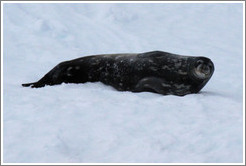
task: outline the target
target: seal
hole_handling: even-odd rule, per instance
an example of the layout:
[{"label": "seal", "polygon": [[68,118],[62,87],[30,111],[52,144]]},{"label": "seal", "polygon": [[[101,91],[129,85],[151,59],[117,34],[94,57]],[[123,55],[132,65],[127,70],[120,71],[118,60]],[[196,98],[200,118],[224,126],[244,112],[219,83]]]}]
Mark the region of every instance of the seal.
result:
[{"label": "seal", "polygon": [[21,84],[25,87],[31,86],[33,88],[43,87],[46,85],[55,85],[63,83],[74,83],[97,82],[101,82],[107,85],[113,86],[116,90],[123,91],[142,92],[144,91],[153,92],[165,95],[174,95],[183,96],[188,94],[197,93],[203,88],[210,79],[214,71],[214,64],[210,59],[205,57],[185,56],[159,51],[131,54],[107,54],[86,56],[81,58],[63,62],[57,65],[42,78],[38,81],[33,83]]}]

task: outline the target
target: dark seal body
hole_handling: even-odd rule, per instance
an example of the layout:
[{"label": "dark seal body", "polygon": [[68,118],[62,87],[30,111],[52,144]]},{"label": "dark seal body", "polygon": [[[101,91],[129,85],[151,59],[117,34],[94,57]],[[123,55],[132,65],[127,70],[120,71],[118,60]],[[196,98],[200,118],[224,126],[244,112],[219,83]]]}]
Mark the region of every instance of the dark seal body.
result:
[{"label": "dark seal body", "polygon": [[122,91],[126,91],[139,92],[146,91],[158,93],[165,95],[171,94],[181,96],[193,93],[198,93],[210,79],[214,71],[214,66],[211,60],[205,57],[201,57],[183,56],[160,51],[152,51],[154,52],[149,52],[137,54],[109,54],[88,56],[60,63],[37,82],[27,84],[23,84],[23,86],[30,86],[35,88],[42,87],[46,85],[54,85],[63,83],[74,83],[97,82],[99,81],[107,85],[111,85],[116,89]]}]

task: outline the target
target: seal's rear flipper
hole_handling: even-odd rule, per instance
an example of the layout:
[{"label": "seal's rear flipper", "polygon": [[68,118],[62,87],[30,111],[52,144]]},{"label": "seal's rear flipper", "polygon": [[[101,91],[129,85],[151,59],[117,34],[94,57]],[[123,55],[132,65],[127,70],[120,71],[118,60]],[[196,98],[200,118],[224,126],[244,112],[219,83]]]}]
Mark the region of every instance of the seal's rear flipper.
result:
[{"label": "seal's rear flipper", "polygon": [[27,84],[22,84],[23,87],[28,87],[34,84],[35,83],[25,83]]},{"label": "seal's rear flipper", "polygon": [[44,87],[46,85],[53,85],[60,84],[64,82],[66,83],[69,82],[75,82],[68,79],[74,78],[72,76],[73,73],[68,73],[72,68],[73,70],[73,66],[69,65],[70,64],[66,62],[62,62],[56,66],[41,78],[39,81],[31,83],[22,84],[23,87],[27,87],[36,88]]},{"label": "seal's rear flipper", "polygon": [[46,84],[41,84],[37,82],[33,83],[22,84],[23,87],[27,87],[31,86],[31,88],[38,88],[46,86],[44,85]]}]

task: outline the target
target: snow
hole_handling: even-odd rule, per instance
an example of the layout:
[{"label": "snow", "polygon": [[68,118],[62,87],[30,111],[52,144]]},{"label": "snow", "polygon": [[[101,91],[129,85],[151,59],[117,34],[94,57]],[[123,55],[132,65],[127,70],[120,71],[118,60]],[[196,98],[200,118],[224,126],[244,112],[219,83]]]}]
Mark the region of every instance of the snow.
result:
[{"label": "snow", "polygon": [[[160,4],[136,3],[78,4],[34,3],[3,3],[3,135],[3,163],[10,163],[243,163],[243,157],[243,3],[164,3]],[[139,93],[125,92],[120,92],[101,83],[65,84],[36,89],[24,88],[21,84],[38,80],[51,69],[60,62],[88,55],[112,53],[138,53],[155,50],[160,50],[183,55],[204,56],[211,58],[215,65],[215,72],[212,78],[199,94],[194,94],[181,97],[171,95],[167,96],[146,92]]]}]

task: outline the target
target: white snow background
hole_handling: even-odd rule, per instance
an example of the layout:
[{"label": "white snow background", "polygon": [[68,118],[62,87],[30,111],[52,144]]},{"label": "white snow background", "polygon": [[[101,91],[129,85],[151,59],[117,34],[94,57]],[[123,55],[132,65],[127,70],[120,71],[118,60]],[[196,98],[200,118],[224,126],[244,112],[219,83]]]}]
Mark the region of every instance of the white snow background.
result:
[{"label": "white snow background", "polygon": [[[3,132],[3,163],[44,163],[48,162],[65,163],[181,163],[237,163],[243,162],[243,4],[221,3],[206,4],[202,3],[148,4],[135,4],[131,3],[121,4],[114,3],[104,4],[12,4],[4,3],[3,8]],[[101,83],[65,84],[35,89],[22,87],[21,84],[38,80],[60,62],[88,55],[112,53],[139,53],[160,50],[183,55],[202,56],[208,57],[215,63],[215,72],[212,78],[199,94],[195,94],[179,97],[171,95],[167,96],[146,92],[139,93],[125,92],[120,92]]]}]

